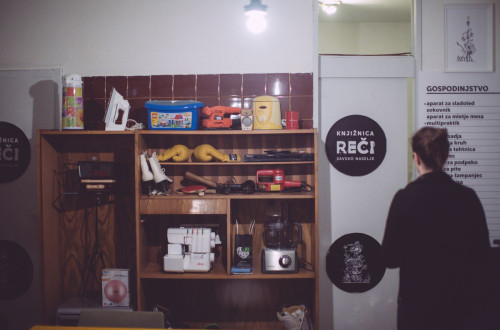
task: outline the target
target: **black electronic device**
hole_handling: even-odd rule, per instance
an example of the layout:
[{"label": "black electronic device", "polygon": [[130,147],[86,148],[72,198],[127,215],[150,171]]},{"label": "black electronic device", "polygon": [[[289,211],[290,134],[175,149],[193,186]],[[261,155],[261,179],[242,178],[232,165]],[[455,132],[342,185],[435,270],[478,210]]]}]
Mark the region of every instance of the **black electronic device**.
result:
[{"label": "black electronic device", "polygon": [[235,193],[252,194],[256,191],[256,187],[255,182],[251,180],[248,180],[241,184],[239,184],[230,182],[218,185],[217,190],[218,193],[226,194]]},{"label": "black electronic device", "polygon": [[272,162],[295,161],[314,161],[314,153],[298,152],[284,151],[270,150],[266,150],[264,154],[246,154],[244,157],[244,162]]},{"label": "black electronic device", "polygon": [[115,182],[115,171],[113,162],[87,161],[79,161],[78,164],[78,173],[80,178],[80,182],[82,187],[85,191],[92,192],[109,192],[113,191]]}]

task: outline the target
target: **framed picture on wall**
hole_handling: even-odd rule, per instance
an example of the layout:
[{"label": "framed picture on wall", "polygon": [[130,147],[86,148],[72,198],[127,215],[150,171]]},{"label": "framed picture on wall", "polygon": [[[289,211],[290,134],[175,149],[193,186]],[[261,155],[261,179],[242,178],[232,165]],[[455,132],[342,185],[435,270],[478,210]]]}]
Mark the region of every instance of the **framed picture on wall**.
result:
[{"label": "framed picture on wall", "polygon": [[494,52],[493,47],[493,3],[488,4],[449,4],[445,5],[445,68],[446,72],[492,72]]}]

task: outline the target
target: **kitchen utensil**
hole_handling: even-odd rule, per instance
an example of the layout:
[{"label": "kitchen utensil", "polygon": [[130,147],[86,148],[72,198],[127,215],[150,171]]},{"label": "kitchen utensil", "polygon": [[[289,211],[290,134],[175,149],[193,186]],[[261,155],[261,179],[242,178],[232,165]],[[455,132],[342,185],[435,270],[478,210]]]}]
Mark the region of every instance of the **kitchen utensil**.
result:
[{"label": "kitchen utensil", "polygon": [[253,110],[254,124],[253,128],[257,130],[260,129],[282,129],[281,120],[281,113],[279,100],[276,97],[265,95],[257,97],[253,99]]},{"label": "kitchen utensil", "polygon": [[262,272],[298,272],[299,268],[298,257],[296,249],[297,245],[302,241],[302,228],[300,223],[288,221],[288,205],[285,201],[282,205],[281,216],[273,215],[270,220],[264,223],[264,227],[263,238],[265,246],[262,252]]}]

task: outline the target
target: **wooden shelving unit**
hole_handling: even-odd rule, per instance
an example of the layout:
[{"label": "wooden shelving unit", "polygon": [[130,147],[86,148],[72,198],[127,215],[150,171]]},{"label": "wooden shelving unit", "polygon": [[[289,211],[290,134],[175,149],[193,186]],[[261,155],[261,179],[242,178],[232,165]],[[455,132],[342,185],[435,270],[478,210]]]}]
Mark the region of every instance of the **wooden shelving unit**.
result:
[{"label": "wooden shelving unit", "polygon": [[[108,212],[111,226],[102,225],[114,239],[107,240],[106,251],[110,256],[110,267],[126,267],[131,269],[131,290],[137,310],[150,310],[157,304],[168,307],[177,323],[202,328],[208,323],[217,323],[225,328],[240,329],[275,329],[281,327],[275,313],[285,305],[304,304],[309,308],[313,322],[317,328],[318,318],[318,167],[317,132],[314,128],[297,130],[247,131],[147,131],[125,132],[76,132],[40,131],[38,140],[40,220],[43,264],[42,281],[46,319],[50,319],[61,300],[76,295],[76,290],[69,289],[78,279],[66,280],[68,263],[55,261],[54,250],[63,261],[68,252],[67,235],[75,235],[75,223],[64,219],[81,217],[86,210],[61,211],[53,208],[54,197],[62,191],[54,182],[54,174],[59,172],[64,162],[97,159],[104,161],[115,161],[123,170],[120,174],[120,181],[125,193],[115,196],[110,210],[102,208],[99,212]],[[191,150],[201,144],[210,144],[223,153],[235,153],[240,155],[262,153],[267,150],[282,150],[314,153],[314,161],[274,162],[236,162],[232,163],[210,162],[160,162],[166,173],[173,181],[171,194],[166,196],[148,196],[142,193],[139,154],[161,153],[176,144],[184,144]],[[209,224],[216,227],[223,244],[217,248],[213,269],[205,273],[168,273],[163,271],[162,258],[166,251],[166,229],[185,224]],[[302,266],[298,273],[270,274],[261,272],[261,260],[263,225],[270,213],[278,209],[283,202],[288,202],[290,219],[302,225],[303,242],[297,247]],[[181,187],[185,172],[189,171],[214,182],[223,183],[231,179],[238,183],[255,179],[257,169],[284,169],[286,179],[305,182],[312,187],[312,191],[290,192],[257,192],[253,194],[230,194],[182,195],[175,192]],[[230,271],[233,258],[234,242],[237,220],[240,232],[247,232],[252,219],[256,220],[253,242],[253,256],[254,274],[232,275]],[[76,259],[86,258],[78,249],[84,246],[70,246]]]},{"label": "wooden shelving unit", "polygon": [[60,131],[42,130],[38,132],[37,159],[37,183],[40,261],[41,265],[40,274],[42,297],[41,307],[45,324],[52,324],[56,323],[56,311],[61,304],[75,297],[88,296],[98,293],[102,264],[99,263],[84,292],[82,285],[89,269],[89,261],[93,251],[95,226],[95,196],[79,191],[79,182],[76,165],[80,161],[107,161],[116,163],[117,177],[116,193],[100,196],[101,205],[97,207],[99,244],[107,267],[117,267],[129,268],[135,271],[135,212],[134,205],[135,195],[134,150],[135,132]]}]

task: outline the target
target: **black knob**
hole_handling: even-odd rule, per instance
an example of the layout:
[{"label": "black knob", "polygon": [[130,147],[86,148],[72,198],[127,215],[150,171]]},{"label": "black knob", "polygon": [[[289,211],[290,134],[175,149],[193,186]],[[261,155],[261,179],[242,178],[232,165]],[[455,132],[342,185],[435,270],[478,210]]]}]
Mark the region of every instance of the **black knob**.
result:
[{"label": "black knob", "polygon": [[279,261],[279,265],[284,268],[288,268],[291,264],[292,260],[291,259],[288,255],[284,255],[280,257]]}]

